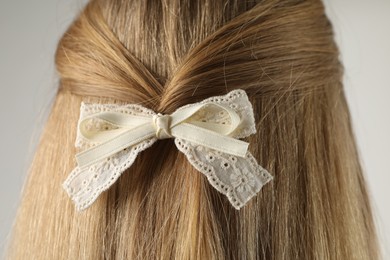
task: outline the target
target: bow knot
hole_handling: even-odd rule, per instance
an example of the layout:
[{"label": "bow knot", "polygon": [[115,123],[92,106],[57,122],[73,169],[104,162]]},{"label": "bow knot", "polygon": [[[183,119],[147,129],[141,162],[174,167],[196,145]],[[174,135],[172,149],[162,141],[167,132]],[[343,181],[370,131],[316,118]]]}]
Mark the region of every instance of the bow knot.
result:
[{"label": "bow knot", "polygon": [[158,139],[162,139],[171,138],[172,136],[169,129],[170,125],[171,116],[169,115],[164,115],[160,113],[156,113],[158,114],[153,115],[152,121],[154,126],[156,130],[156,136]]}]

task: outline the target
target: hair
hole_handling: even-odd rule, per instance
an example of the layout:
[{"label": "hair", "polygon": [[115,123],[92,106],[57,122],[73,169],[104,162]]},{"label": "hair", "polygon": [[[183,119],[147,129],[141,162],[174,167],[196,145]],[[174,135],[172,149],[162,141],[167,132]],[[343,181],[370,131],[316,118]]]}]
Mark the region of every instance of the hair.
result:
[{"label": "hair", "polygon": [[[60,78],[58,92],[29,172],[7,254],[10,259],[374,259],[380,258],[367,190],[355,143],[342,83],[343,70],[331,26],[320,0],[264,0],[260,1],[218,0],[150,0],[142,1],[120,0],[91,0],[60,40],[56,55],[56,63]],[[257,133],[245,139],[250,143],[249,150],[260,164],[275,177],[239,211],[232,207],[225,196],[214,189],[208,182],[206,177],[195,169],[175,146],[172,139],[160,140],[138,155],[133,166],[126,170],[112,187],[101,195],[91,207],[79,213],[61,185],[74,166],[75,149],[74,142],[81,101],[140,104],[161,113],[169,113],[186,104],[197,102],[214,95],[222,95],[236,88],[245,89],[253,106]]]}]

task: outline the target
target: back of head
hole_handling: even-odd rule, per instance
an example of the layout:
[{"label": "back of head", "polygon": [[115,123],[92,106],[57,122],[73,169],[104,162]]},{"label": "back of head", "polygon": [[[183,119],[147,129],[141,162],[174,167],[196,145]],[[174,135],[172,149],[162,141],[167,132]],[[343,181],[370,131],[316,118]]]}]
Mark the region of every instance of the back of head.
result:
[{"label": "back of head", "polygon": [[[367,193],[353,138],[348,109],[341,84],[342,71],[331,27],[320,1],[304,0],[283,1],[279,0],[247,1],[204,0],[142,1],[120,0],[91,0],[60,41],[55,60],[62,81],[26,183],[9,250],[10,259],[377,259],[378,255],[373,222]],[[65,192],[59,187],[74,166],[74,142],[81,101],[120,103],[137,103],[162,113],[171,113],[180,106],[200,101],[211,96],[224,94],[236,88],[245,89],[253,105],[257,133],[247,138],[252,155],[275,176],[245,207],[238,211],[231,206],[225,196],[211,187],[204,176],[191,166],[183,154],[176,149],[171,139],[161,140],[138,155],[134,165],[123,173],[118,181],[89,208],[81,213],[77,212]]]}]

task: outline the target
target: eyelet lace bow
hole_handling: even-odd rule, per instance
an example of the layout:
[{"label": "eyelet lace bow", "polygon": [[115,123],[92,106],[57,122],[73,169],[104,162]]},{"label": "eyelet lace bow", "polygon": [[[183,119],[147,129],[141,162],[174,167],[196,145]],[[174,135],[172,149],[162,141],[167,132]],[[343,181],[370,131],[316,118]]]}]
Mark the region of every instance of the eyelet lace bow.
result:
[{"label": "eyelet lace bow", "polygon": [[82,151],[76,154],[77,167],[72,171],[63,184],[64,188],[72,199],[78,210],[83,210],[91,205],[103,191],[108,189],[119,177],[121,173],[131,166],[139,153],[149,147],[159,139],[173,138],[178,149],[185,154],[188,160],[195,168],[206,176],[211,185],[228,198],[233,207],[239,209],[247,203],[272,177],[267,171],[258,164],[256,160],[248,150],[249,143],[239,140],[256,132],[253,109],[244,90],[236,89],[222,96],[214,96],[197,103],[185,105],[169,115],[163,115],[137,104],[119,105],[113,104],[81,104],[76,141],[76,146]]}]

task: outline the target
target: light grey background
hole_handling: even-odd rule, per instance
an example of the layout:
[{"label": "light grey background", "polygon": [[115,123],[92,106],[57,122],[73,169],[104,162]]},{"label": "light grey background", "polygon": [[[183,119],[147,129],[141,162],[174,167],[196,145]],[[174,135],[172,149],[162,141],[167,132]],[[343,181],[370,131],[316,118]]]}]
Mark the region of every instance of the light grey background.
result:
[{"label": "light grey background", "polygon": [[[1,120],[0,153],[0,250],[3,250],[16,210],[22,185],[36,146],[42,125],[45,120],[57,87],[57,80],[54,68],[54,53],[59,38],[72,20],[82,8],[86,0],[0,0],[0,116]],[[336,38],[342,53],[342,58],[346,71],[344,81],[363,165],[373,200],[373,205],[380,237],[386,260],[390,255],[389,241],[390,237],[390,174],[387,163],[390,159],[390,18],[390,1],[386,0],[325,0],[327,12],[333,23],[336,34]]]}]

